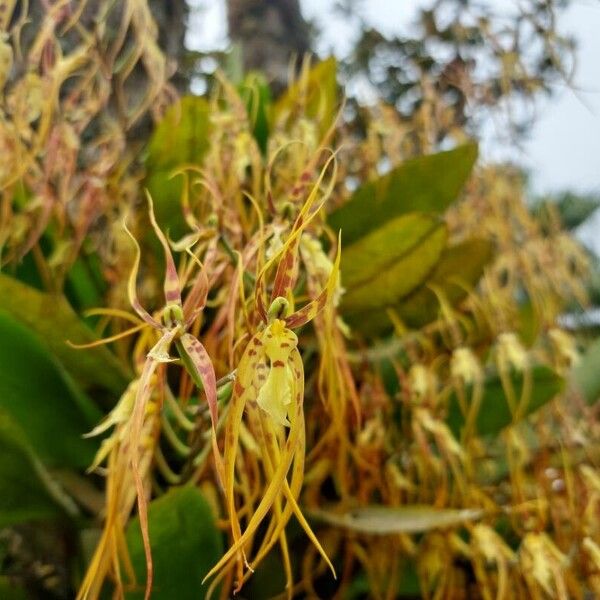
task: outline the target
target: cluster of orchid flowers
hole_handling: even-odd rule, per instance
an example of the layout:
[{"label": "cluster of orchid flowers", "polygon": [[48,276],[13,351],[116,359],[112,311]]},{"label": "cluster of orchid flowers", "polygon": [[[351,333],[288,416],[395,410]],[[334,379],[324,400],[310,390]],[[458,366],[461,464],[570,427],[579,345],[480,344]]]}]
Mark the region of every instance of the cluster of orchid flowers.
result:
[{"label": "cluster of orchid flowers", "polygon": [[[123,541],[123,527],[136,500],[146,558],[146,599],[151,595],[153,568],[148,529],[147,503],[149,498],[148,481],[152,457],[146,446],[154,428],[154,445],[160,433],[160,426],[153,427],[165,393],[165,377],[159,368],[162,364],[176,362],[182,364],[198,388],[204,391],[211,419],[211,443],[216,475],[228,514],[233,544],[205,578],[215,577],[208,593],[226,576],[231,576],[235,567],[235,586],[239,590],[256,566],[275,544],[280,544],[290,591],[293,584],[285,528],[293,514],[335,575],[333,567],[297,504],[304,476],[305,432],[303,404],[304,396],[304,368],[294,330],[311,321],[334,297],[338,283],[340,254],[339,237],[336,257],[324,288],[298,310],[294,310],[293,290],[298,280],[301,240],[305,229],[322,207],[328,195],[320,196],[325,167],[301,209],[286,240],[257,274],[255,288],[255,305],[258,323],[233,374],[235,379],[223,424],[219,422],[217,379],[211,358],[203,345],[190,331],[206,304],[209,288],[205,269],[189,246],[184,249],[200,268],[183,301],[181,292],[184,287],[171,252],[171,244],[156,222],[152,201],[148,194],[150,222],[163,248],[165,260],[164,292],[165,304],[159,319],[146,311],[138,299],[136,285],[141,256],[139,244],[125,226],[135,246],[136,253],[128,284],[129,301],[140,320],[135,327],[103,341],[111,341],[148,327],[158,332],[158,339],[147,354],[139,377],[108,416],[90,435],[97,435],[116,425],[113,435],[104,440],[92,467],[97,468],[107,457],[109,463],[107,489],[107,511],[102,542],[98,545],[79,594],[80,598],[96,597],[109,573],[122,590],[121,565],[134,577]],[[262,496],[242,527],[240,510],[236,503],[236,467],[239,463],[240,435],[252,431],[260,456],[265,485]],[[267,530],[253,557],[249,557],[257,528],[272,513]],[[267,276],[276,268],[269,301],[267,305]],[[115,501],[115,477],[120,477],[123,498]],[[219,447],[218,432],[224,424],[223,454]],[[114,468],[115,460],[121,466],[118,474]]]}]

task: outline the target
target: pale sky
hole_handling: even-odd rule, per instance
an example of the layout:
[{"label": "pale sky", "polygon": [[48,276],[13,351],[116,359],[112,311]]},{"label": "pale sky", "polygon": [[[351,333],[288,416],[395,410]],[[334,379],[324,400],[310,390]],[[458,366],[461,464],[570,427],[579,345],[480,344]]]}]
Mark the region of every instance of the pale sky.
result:
[{"label": "pale sky", "polygon": [[[558,24],[561,29],[575,36],[579,44],[577,74],[575,80],[576,92],[562,85],[551,99],[540,106],[539,118],[522,152],[502,142],[484,143],[483,156],[509,156],[516,162],[528,166],[532,173],[532,184],[535,192],[551,192],[567,188],[579,191],[600,191],[600,0],[572,0],[572,6]],[[191,0],[190,5],[202,7],[192,18],[187,44],[192,48],[205,50],[227,47],[225,6],[223,0]],[[334,0],[300,0],[305,17],[318,21],[323,33],[318,52],[324,55],[332,51],[338,56],[344,56],[351,46],[352,30],[333,14]],[[386,34],[405,31],[413,19],[417,9],[430,3],[426,0],[365,0],[360,7],[364,18]],[[517,4],[518,0],[491,0],[495,5],[504,9],[511,3]],[[593,231],[600,231],[600,219]]]}]

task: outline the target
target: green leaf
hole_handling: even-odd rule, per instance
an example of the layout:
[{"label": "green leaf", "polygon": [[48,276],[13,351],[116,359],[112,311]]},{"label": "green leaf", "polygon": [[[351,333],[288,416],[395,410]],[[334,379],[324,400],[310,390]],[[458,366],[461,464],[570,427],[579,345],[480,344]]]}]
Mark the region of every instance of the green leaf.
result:
[{"label": "green leaf", "polygon": [[64,513],[54,499],[50,476],[31,447],[23,431],[4,409],[0,407],[0,491],[0,528],[32,520],[37,520],[58,517]]},{"label": "green leaf", "polygon": [[[421,586],[416,564],[412,561],[403,562],[399,568],[400,576],[396,573],[389,573],[388,578],[394,576],[399,583],[394,598],[398,599],[407,597],[412,598],[422,598]],[[364,570],[360,570],[358,575],[353,578],[344,595],[344,600],[357,600],[371,597],[372,589],[371,584],[367,575]]]},{"label": "green leaf", "polygon": [[314,66],[308,74],[306,81],[301,79],[288,88],[274,105],[274,116],[276,122],[286,121],[291,116],[302,115],[319,122],[321,135],[330,128],[337,113],[338,108],[337,79],[336,81],[337,65],[335,58],[331,57]]},{"label": "green leaf", "polygon": [[572,371],[570,379],[570,384],[577,391],[582,394],[587,404],[592,405],[600,398],[600,338],[594,341],[588,348]]},{"label": "green leaf", "polygon": [[169,230],[171,236],[177,238],[187,231],[183,217],[180,201],[182,189],[182,177],[171,178],[173,170],[186,164],[200,165],[209,147],[210,135],[210,105],[206,99],[193,96],[185,96],[178,102],[169,107],[162,121],[158,124],[151,137],[145,163],[147,174],[144,184],[152,195],[157,220],[162,228]]},{"label": "green leaf", "polygon": [[[182,176],[173,176],[172,170],[160,170],[148,173],[144,184],[153,199],[155,215],[161,229],[168,232],[170,238],[175,240],[190,232],[185,221],[181,206],[181,201],[184,180]],[[149,235],[147,240],[150,246],[154,248],[158,256],[160,256],[160,246],[153,236]],[[147,231],[150,235],[151,230],[148,226]]]},{"label": "green leaf", "polygon": [[78,257],[70,268],[66,278],[65,291],[65,295],[76,310],[83,310],[97,307],[103,304],[103,293],[106,289],[106,283],[103,279],[101,273],[100,260],[97,254],[85,254],[81,251]]},{"label": "green leaf", "polygon": [[122,391],[129,379],[129,373],[119,360],[105,347],[86,349],[74,349],[67,345],[66,340],[76,343],[87,343],[97,339],[93,333],[79,318],[62,295],[53,295],[39,291],[10,277],[0,273],[0,308],[34,332],[42,343],[64,366],[75,379],[84,386],[99,385],[118,393]]},{"label": "green leaf", "polygon": [[269,133],[270,114],[272,109],[272,102],[270,89],[264,76],[260,73],[249,73],[239,88],[240,94],[246,104],[246,108],[251,122],[253,126],[253,134],[263,154],[266,152]]},{"label": "green leaf", "polygon": [[319,510],[309,512],[310,516],[315,519],[342,528],[361,533],[377,535],[404,534],[420,533],[436,529],[458,526],[467,521],[477,520],[482,517],[485,512],[481,509],[463,509],[437,508],[427,505],[407,505],[395,507],[377,505],[357,508],[342,514]]},{"label": "green leaf", "polygon": [[446,227],[438,218],[418,213],[412,213],[393,220],[343,250],[341,265],[342,284],[346,290],[342,303],[342,310],[348,314],[393,305],[420,285],[438,261],[445,246],[447,235]]},{"label": "green leaf", "polygon": [[[394,311],[408,327],[419,328],[436,319],[440,313],[440,304],[437,296],[433,290],[437,290],[451,306],[455,306],[467,296],[467,290],[473,290],[482,275],[485,267],[493,257],[493,246],[489,241],[476,238],[471,238],[459,244],[446,248],[437,264],[425,282],[394,307]],[[386,313],[381,311],[356,315],[348,321],[354,329],[373,335],[378,335],[392,328],[392,323]]]},{"label": "green leaf", "polygon": [[439,300],[431,288],[436,288],[453,307],[466,297],[468,290],[473,290],[480,278],[486,265],[490,262],[493,256],[493,245],[488,241],[483,239],[471,238],[459,244],[446,248],[440,260],[425,284],[404,300],[398,307],[398,313],[405,323],[414,328],[420,327],[436,319],[439,314]]},{"label": "green leaf", "polygon": [[210,118],[210,105],[206,99],[194,96],[186,96],[168,108],[164,117],[156,127],[150,139],[146,161],[146,168],[150,171],[164,170],[168,171],[184,164],[200,164],[209,146]]},{"label": "green leaf", "polygon": [[551,222],[551,214],[553,211],[557,212],[563,226],[568,230],[572,230],[578,227],[594,214],[600,206],[600,197],[596,194],[579,194],[572,192],[565,192],[555,197],[550,197],[538,202],[533,208],[533,214],[537,216],[544,228],[547,228]]},{"label": "green leaf", "polygon": [[[476,420],[476,430],[479,435],[496,435],[504,428],[513,423],[513,419],[500,377],[496,375],[488,379],[485,383],[483,396]],[[528,404],[521,414],[521,418],[524,418],[542,407],[564,390],[564,380],[550,368],[540,365],[532,368],[532,385],[531,396]],[[454,434],[458,438],[465,421],[457,398],[454,393],[450,398],[446,422]],[[523,385],[523,374],[514,372],[511,376],[512,385],[518,398]],[[470,393],[468,389],[468,398]]]},{"label": "green leaf", "polygon": [[441,213],[456,199],[471,172],[477,157],[477,145],[468,144],[449,151],[408,160],[382,177],[368,182],[357,189],[347,203],[329,215],[328,222],[334,231],[342,229],[344,242],[350,244],[392,219],[410,212],[417,211]]},{"label": "green leaf", "polygon": [[97,448],[95,441],[81,438],[103,416],[89,399],[76,389],[64,372],[31,331],[6,313],[0,310],[0,399],[0,408],[8,413],[23,430],[36,453],[41,456],[46,465],[60,467],[86,468],[91,462]]},{"label": "green leaf", "polygon": [[[183,487],[173,488],[163,496],[150,503],[148,512],[149,520],[149,531],[154,569],[154,583],[152,593],[153,600],[176,600],[197,599],[203,597],[207,588],[202,586],[202,579],[222,555],[222,538],[216,527],[210,507],[198,489],[189,485]],[[128,599],[143,598],[143,583],[146,579],[145,558],[139,522],[137,518],[132,520],[127,530],[127,541],[136,575],[142,589],[127,594]]]}]

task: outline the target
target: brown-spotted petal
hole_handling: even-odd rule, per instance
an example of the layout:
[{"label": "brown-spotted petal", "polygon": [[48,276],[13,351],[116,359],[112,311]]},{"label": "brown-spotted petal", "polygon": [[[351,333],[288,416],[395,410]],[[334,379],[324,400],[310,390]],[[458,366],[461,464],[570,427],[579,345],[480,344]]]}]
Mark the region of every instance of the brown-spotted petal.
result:
[{"label": "brown-spotted petal", "polygon": [[187,333],[181,336],[179,348],[183,355],[181,357],[187,369],[193,370],[190,374],[196,383],[200,383],[205,393],[210,413],[212,429],[212,442],[216,466],[220,479],[223,473],[222,460],[217,446],[216,431],[218,420],[217,391],[215,371],[211,360],[205,348],[193,335]]}]

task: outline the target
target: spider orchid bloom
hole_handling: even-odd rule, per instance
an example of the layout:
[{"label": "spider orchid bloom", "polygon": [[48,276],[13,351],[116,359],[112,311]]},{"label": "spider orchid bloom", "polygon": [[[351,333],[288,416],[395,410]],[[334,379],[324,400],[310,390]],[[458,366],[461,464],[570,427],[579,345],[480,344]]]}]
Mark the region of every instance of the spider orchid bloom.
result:
[{"label": "spider orchid bloom", "polygon": [[[293,587],[292,572],[284,529],[293,513],[334,574],[332,565],[297,504],[303,481],[305,445],[305,434],[303,404],[304,394],[304,371],[296,334],[291,330],[309,322],[333,299],[339,272],[340,251],[339,240],[336,259],[325,287],[314,299],[297,311],[291,312],[292,291],[298,276],[298,249],[302,232],[324,203],[326,196],[316,210],[312,210],[323,173],[298,216],[286,242],[261,271],[256,282],[255,303],[262,322],[260,330],[249,341],[239,363],[225,428],[224,461],[224,489],[234,544],[206,576],[205,580],[217,574],[208,594],[235,564],[237,591],[241,588],[256,566],[278,541],[281,547],[289,593]],[[242,531],[236,507],[235,488],[235,470],[245,411],[250,432],[257,442],[265,478],[265,488],[257,507],[251,507],[246,528]],[[246,551],[251,547],[254,534],[271,509],[273,514],[265,536],[251,563],[247,560]],[[268,310],[264,302],[266,273],[278,262]],[[249,569],[244,574],[244,565]]]},{"label": "spider orchid bloom", "polygon": [[[129,441],[131,437],[132,422],[131,416],[140,380],[136,378],[128,387],[115,407],[103,421],[85,437],[98,435],[114,426],[113,434],[103,441],[92,465],[89,470],[96,470],[102,462],[107,461],[105,493],[106,497],[106,515],[102,532],[77,595],[77,600],[95,599],[100,597],[105,580],[110,575],[115,584],[115,597],[125,597],[121,570],[125,571],[130,582],[135,582],[136,578],[131,562],[125,539],[125,528],[135,502],[137,495],[130,463]],[[139,470],[142,478],[146,477],[150,470],[160,427],[160,413],[158,403],[158,394],[152,394],[146,409],[146,415],[142,431],[143,447],[139,448]]]},{"label": "spider orchid bloom", "polygon": [[[212,443],[218,477],[222,480],[223,466],[216,439],[216,426],[218,419],[216,378],[212,363],[203,345],[188,330],[206,304],[208,289],[208,280],[203,269],[198,272],[195,282],[190,289],[184,302],[182,302],[180,281],[168,241],[156,222],[151,198],[148,194],[150,222],[164,250],[165,261],[164,294],[166,303],[159,321],[143,308],[137,297],[136,284],[141,255],[140,246],[125,225],[124,228],[135,244],[135,257],[128,283],[128,294],[133,309],[144,323],[159,332],[159,339],[147,354],[141,374],[137,382],[134,395],[128,393],[120,404],[106,420],[91,433],[97,434],[114,424],[122,423],[125,408],[129,414],[126,419],[128,441],[120,448],[125,448],[128,454],[126,462],[130,469],[135,485],[138,509],[146,558],[147,576],[145,599],[149,599],[153,577],[153,570],[147,521],[147,499],[140,461],[143,454],[144,433],[147,427],[149,408],[156,386],[158,365],[175,361],[170,355],[171,347],[175,345],[184,366],[198,387],[204,390],[209,407],[212,426]],[[110,452],[116,440],[106,441],[93,464],[98,465]],[[140,329],[140,325],[124,333],[105,340],[109,341]],[[123,427],[119,427],[113,435],[122,434]]]}]

